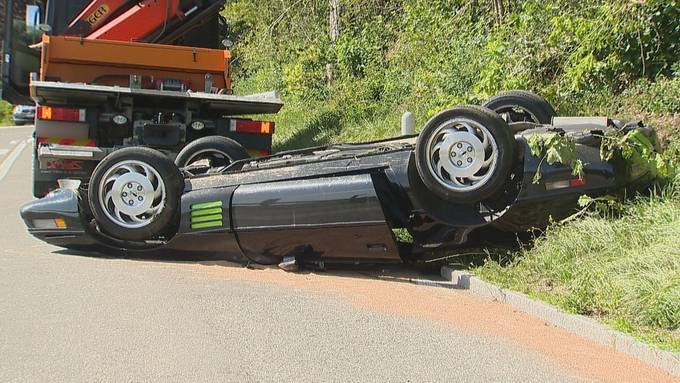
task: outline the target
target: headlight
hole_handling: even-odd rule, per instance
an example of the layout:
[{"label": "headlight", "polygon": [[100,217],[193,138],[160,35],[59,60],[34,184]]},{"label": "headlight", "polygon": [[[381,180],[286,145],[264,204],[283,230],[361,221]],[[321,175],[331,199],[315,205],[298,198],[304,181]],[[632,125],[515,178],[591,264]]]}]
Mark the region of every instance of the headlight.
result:
[{"label": "headlight", "polygon": [[112,120],[115,124],[119,125],[123,125],[127,123],[128,122],[128,118],[126,116],[122,115],[115,115]]},{"label": "headlight", "polygon": [[199,131],[204,129],[205,127],[205,123],[201,121],[193,121],[191,125],[192,129]]}]

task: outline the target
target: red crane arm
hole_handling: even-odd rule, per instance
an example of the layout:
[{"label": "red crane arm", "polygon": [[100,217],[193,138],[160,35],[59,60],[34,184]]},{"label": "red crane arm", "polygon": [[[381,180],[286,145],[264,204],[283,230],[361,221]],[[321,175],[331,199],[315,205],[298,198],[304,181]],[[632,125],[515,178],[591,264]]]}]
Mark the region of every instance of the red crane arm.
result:
[{"label": "red crane arm", "polygon": [[126,41],[154,41],[167,31],[170,25],[177,26],[183,19],[199,9],[200,0],[93,0],[69,25],[66,35],[72,35],[81,36],[87,39],[96,39]]},{"label": "red crane arm", "polygon": [[128,41],[142,41],[146,37],[151,35],[155,32],[160,36],[164,31],[164,27],[172,20],[178,17],[183,17],[184,14],[180,8],[180,0],[144,0],[133,6],[119,16],[109,22],[86,37],[88,39],[98,39]]},{"label": "red crane arm", "polygon": [[102,26],[107,21],[120,14],[138,2],[138,0],[92,0],[69,25],[66,31],[66,35],[77,35],[86,36]]}]

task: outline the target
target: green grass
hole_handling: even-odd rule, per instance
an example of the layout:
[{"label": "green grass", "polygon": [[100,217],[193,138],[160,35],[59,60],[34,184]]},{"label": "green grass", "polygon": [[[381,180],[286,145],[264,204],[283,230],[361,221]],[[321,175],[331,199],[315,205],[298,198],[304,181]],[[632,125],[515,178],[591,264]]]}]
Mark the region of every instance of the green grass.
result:
[{"label": "green grass", "polygon": [[[274,138],[273,147],[276,152],[324,145],[343,142],[361,142],[397,136],[400,132],[400,124],[401,114],[397,112],[385,113],[370,119],[352,119],[347,117],[340,108],[328,103],[310,101],[306,102],[292,100],[286,102],[280,113],[264,117],[256,116],[255,118],[267,119],[276,122],[276,131]],[[249,92],[239,92],[244,95]]]},{"label": "green grass", "polygon": [[614,217],[607,214],[595,213],[582,219],[551,227],[532,246],[508,255],[490,257],[484,265],[473,270],[482,278],[507,288],[523,292],[553,304],[569,312],[592,316],[619,330],[669,350],[680,351],[680,190],[672,184],[666,191],[650,198],[641,198],[623,208],[623,212]]}]

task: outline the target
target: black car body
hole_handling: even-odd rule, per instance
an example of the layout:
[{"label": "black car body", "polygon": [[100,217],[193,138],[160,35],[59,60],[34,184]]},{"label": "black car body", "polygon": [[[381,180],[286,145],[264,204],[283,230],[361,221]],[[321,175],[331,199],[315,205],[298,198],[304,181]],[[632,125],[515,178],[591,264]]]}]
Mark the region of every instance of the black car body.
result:
[{"label": "black car body", "polygon": [[[93,218],[87,202],[87,184],[75,189],[61,189],[22,207],[21,214],[31,234],[44,241],[59,246],[87,251],[120,252],[144,256],[178,256],[202,259],[224,259],[271,264],[288,257],[312,261],[341,262],[399,262],[422,258],[436,250],[455,249],[483,238],[493,240],[494,236],[543,227],[552,219],[562,219],[574,212],[578,198],[583,195],[595,196],[619,192],[625,188],[648,184],[652,177],[648,172],[635,170],[619,156],[607,161],[601,158],[600,149],[601,139],[606,129],[637,130],[654,141],[654,130],[641,124],[626,124],[606,119],[567,120],[552,125],[514,124],[516,149],[510,176],[499,193],[487,200],[471,203],[452,202],[432,192],[423,182],[415,167],[416,135],[363,144],[343,144],[282,153],[266,158],[239,161],[213,174],[194,176],[186,172],[178,210],[167,235],[144,241],[123,241],[103,232]],[[531,154],[528,137],[546,134],[562,134],[574,140],[577,153],[584,165],[582,177],[575,176],[571,167],[558,163],[551,165]],[[401,241],[394,233],[399,230],[407,230],[413,241]],[[540,182],[533,182],[538,170],[541,174]]]}]

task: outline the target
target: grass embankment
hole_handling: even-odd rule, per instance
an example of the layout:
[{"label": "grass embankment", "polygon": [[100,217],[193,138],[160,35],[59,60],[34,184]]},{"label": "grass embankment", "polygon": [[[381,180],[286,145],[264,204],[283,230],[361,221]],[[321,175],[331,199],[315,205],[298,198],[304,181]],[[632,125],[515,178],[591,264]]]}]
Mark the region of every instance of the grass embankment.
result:
[{"label": "grass embankment", "polygon": [[670,187],[664,195],[640,199],[624,208],[620,216],[610,218],[605,214],[594,214],[567,224],[550,227],[531,247],[503,256],[492,256],[485,265],[473,271],[482,278],[508,288],[526,293],[560,307],[568,312],[589,315],[601,320],[615,328],[667,349],[680,351],[680,222],[680,189]]},{"label": "grass embankment", "polygon": [[[552,226],[529,247],[505,254],[495,254],[473,271],[484,279],[514,290],[520,291],[553,304],[569,312],[592,316],[619,330],[662,348],[680,352],[680,175],[676,175],[667,185],[649,197],[640,196],[613,211],[609,209],[592,211],[581,219]],[[656,127],[664,138],[666,148],[664,156],[677,167],[680,161],[680,80],[676,78],[649,86],[633,86],[601,108],[630,117],[643,117],[646,122]]]},{"label": "grass embankment", "polygon": [[[658,128],[671,144],[680,139],[680,23],[679,1],[559,0],[507,0],[502,10],[487,2],[447,0],[389,0],[377,2],[350,0],[341,2],[340,36],[332,43],[328,33],[329,1],[321,0],[298,1],[233,0],[224,11],[231,28],[229,37],[235,42],[233,71],[237,91],[242,94],[278,89],[286,104],[281,113],[271,118],[276,121],[275,150],[282,150],[338,142],[363,141],[397,135],[402,112],[413,111],[417,127],[442,108],[463,103],[478,103],[503,89],[530,89],[544,95],[562,115],[603,115],[642,119]],[[680,350],[680,238],[678,230],[680,206],[677,190],[652,198],[641,198],[615,216],[595,212],[581,220],[550,228],[532,247],[508,255],[510,262],[490,262],[476,270],[482,277],[538,297],[570,311],[594,316],[613,326],[670,349]],[[327,81],[327,63],[334,68],[332,82]]]}]

